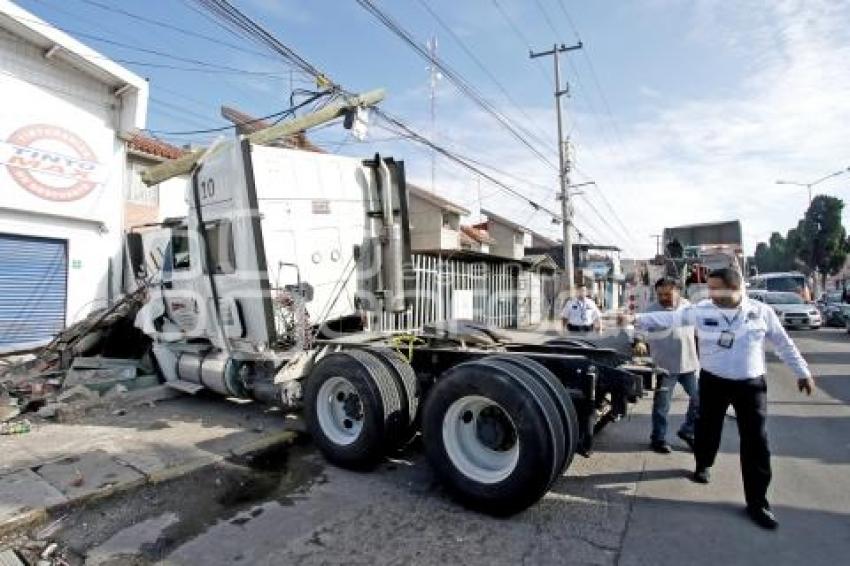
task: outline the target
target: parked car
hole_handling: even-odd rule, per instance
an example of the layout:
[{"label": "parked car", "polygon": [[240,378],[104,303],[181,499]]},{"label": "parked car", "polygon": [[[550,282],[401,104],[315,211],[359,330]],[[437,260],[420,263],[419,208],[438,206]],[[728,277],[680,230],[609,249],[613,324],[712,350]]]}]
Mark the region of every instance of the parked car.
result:
[{"label": "parked car", "polygon": [[844,304],[840,307],[842,308],[842,312],[844,319],[844,325],[849,335],[850,333],[850,304]]},{"label": "parked car", "polygon": [[814,329],[820,328],[823,322],[822,316],[814,304],[808,303],[801,298],[800,295],[794,292],[765,292],[761,301],[771,306],[778,316],[783,325],[787,327],[808,327]]},{"label": "parked car", "polygon": [[821,295],[818,301],[818,306],[823,318],[824,325],[831,327],[842,327],[845,325],[844,314],[842,310],[843,303],[842,299],[844,294],[840,291],[830,291]]}]

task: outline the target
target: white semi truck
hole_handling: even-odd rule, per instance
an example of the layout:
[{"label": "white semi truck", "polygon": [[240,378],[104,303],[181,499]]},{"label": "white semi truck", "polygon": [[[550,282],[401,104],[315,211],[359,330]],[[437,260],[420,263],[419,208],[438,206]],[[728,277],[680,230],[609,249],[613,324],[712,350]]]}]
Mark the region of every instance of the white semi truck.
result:
[{"label": "white semi truck", "polygon": [[149,297],[136,322],[153,340],[152,352],[165,382],[190,393],[205,388],[227,396],[256,399],[292,410],[301,409],[314,443],[329,461],[348,468],[368,469],[421,433],[428,461],[453,495],[468,507],[498,515],[514,514],[539,500],[570,463],[575,453],[590,454],[594,434],[606,424],[622,417],[659,370],[583,341],[557,339],[542,345],[516,343],[483,324],[466,321],[445,321],[396,336],[367,330],[382,314],[403,312],[418,289],[409,275],[410,255],[404,164],[389,158],[357,159],[265,146],[245,137],[227,140],[197,155],[186,190],[188,217],[131,232],[127,244],[135,277],[149,286]]}]

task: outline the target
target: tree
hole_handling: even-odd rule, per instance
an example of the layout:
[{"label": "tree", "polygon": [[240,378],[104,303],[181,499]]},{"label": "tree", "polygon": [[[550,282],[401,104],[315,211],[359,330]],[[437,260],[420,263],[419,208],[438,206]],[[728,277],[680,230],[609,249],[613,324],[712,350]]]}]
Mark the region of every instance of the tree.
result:
[{"label": "tree", "polygon": [[797,233],[799,242],[796,251],[796,256],[812,270],[816,270],[822,275],[822,283],[825,283],[826,276],[836,274],[843,266],[848,253],[847,234],[842,224],[842,213],[844,205],[842,200],[834,197],[823,195],[817,195],[813,200],[803,219],[798,226]]},{"label": "tree", "polygon": [[799,270],[809,275],[816,270],[822,275],[823,284],[827,275],[837,273],[842,267],[850,250],[850,240],[841,222],[844,203],[840,199],[824,195],[820,195],[814,198],[803,219],[783,237],[779,232],[773,232],[767,243],[758,242],[755,252],[756,267],[762,272]]},{"label": "tree", "polygon": [[789,245],[785,238],[778,232],[773,232],[768,242],[769,243],[759,242],[755,251],[755,262],[757,267],[760,272],[765,272],[786,271],[794,269],[794,255],[793,250]]}]

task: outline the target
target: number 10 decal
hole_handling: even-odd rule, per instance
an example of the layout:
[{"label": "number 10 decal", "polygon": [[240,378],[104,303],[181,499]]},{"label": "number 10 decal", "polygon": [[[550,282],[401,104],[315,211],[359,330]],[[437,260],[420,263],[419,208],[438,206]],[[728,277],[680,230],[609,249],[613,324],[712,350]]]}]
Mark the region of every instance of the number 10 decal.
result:
[{"label": "number 10 decal", "polygon": [[202,180],[200,183],[200,199],[209,199],[214,198],[215,194],[215,185],[214,181],[211,177],[210,179]]}]

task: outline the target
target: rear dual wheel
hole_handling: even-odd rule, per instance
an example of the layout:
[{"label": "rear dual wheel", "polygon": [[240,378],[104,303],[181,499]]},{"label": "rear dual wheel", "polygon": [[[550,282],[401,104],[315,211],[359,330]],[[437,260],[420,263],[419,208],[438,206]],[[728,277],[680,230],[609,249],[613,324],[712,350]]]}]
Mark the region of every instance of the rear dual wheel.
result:
[{"label": "rear dual wheel", "polygon": [[525,370],[542,384],[555,403],[565,431],[567,445],[565,451],[565,460],[562,466],[562,470],[569,467],[579,446],[579,425],[577,412],[568,391],[556,376],[546,367],[537,361],[521,355],[502,355],[487,357],[487,360],[502,361],[511,365]]},{"label": "rear dual wheel", "polygon": [[418,405],[418,396],[413,369],[390,351],[352,350],[328,354],[317,363],[306,383],[304,396],[307,427],[317,447],[330,462],[343,467],[355,469],[369,469],[378,464],[386,454],[409,441],[413,433]]},{"label": "rear dual wheel", "polygon": [[521,360],[508,360],[501,356],[463,363],[447,371],[429,394],[423,410],[423,435],[428,459],[440,479],[455,498],[470,508],[494,515],[506,516],[521,511],[540,499],[560,475],[573,450],[572,436],[566,427],[556,396],[540,376],[539,370]]}]

